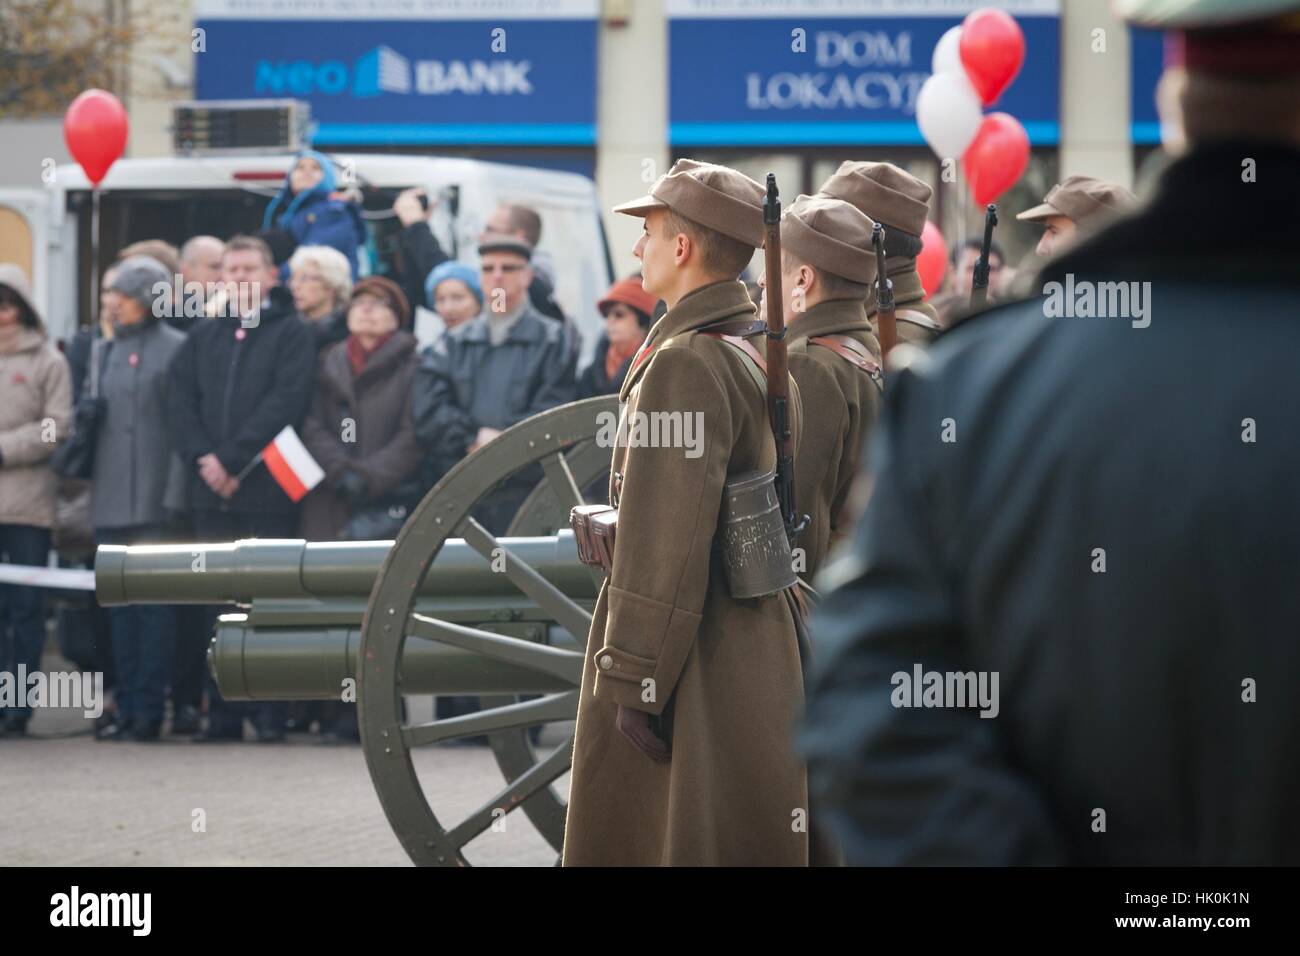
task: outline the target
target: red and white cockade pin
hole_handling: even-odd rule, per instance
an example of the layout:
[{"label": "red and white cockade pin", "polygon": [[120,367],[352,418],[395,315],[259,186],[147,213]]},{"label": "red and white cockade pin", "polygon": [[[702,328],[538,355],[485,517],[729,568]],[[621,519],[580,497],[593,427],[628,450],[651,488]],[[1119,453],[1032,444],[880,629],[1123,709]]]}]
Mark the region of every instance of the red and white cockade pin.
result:
[{"label": "red and white cockade pin", "polygon": [[137,366],[139,363],[139,358],[138,353],[131,353],[128,360],[130,365],[133,367]]}]

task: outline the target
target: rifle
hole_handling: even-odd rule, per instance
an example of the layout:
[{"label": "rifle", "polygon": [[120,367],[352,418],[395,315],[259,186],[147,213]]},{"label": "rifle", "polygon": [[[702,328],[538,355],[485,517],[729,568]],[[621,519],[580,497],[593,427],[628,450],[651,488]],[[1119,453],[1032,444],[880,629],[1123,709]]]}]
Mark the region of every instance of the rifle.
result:
[{"label": "rifle", "polygon": [[989,280],[989,260],[993,229],[998,224],[996,203],[987,205],[983,237],[980,253],[973,270],[970,305],[972,309],[983,308],[986,303]]},{"label": "rifle", "polygon": [[775,484],[783,521],[787,535],[792,540],[808,523],[807,515],[800,518],[796,510],[794,480],[794,449],[789,424],[789,386],[783,292],[781,278],[781,242],[780,235],[781,207],[774,173],[767,173],[763,212],[765,235],[765,277],[767,308],[767,400],[770,425],[776,444],[777,457]]},{"label": "rifle", "polygon": [[891,281],[887,276],[885,246],[885,229],[880,223],[874,223],[871,242],[874,248],[877,265],[877,317],[880,339],[882,361],[897,344],[896,312]]}]

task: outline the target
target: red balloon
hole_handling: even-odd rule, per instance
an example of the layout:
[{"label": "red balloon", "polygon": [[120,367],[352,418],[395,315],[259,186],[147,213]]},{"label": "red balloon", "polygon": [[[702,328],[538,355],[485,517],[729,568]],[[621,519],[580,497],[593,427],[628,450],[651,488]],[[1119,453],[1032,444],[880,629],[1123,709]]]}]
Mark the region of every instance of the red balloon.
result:
[{"label": "red balloon", "polygon": [[969,183],[971,194],[977,206],[982,206],[993,201],[1018,181],[1027,167],[1030,147],[1028,136],[1021,123],[1009,114],[998,112],[985,115],[979,130],[962,158],[962,166]]},{"label": "red balloon", "polygon": [[959,54],[966,73],[985,106],[992,105],[1012,82],[1022,66],[1025,53],[1025,43],[1022,31],[1015,19],[1003,10],[983,7],[967,15],[962,25],[959,42]]},{"label": "red balloon", "polygon": [[917,258],[917,270],[927,297],[934,295],[942,285],[948,262],[945,240],[939,228],[932,222],[927,220],[921,236],[923,247]]},{"label": "red balloon", "polygon": [[111,166],[123,154],[128,134],[128,117],[119,100],[112,94],[104,90],[90,89],[79,95],[68,108],[64,120],[64,136],[70,152],[92,184],[97,185],[102,181]]}]

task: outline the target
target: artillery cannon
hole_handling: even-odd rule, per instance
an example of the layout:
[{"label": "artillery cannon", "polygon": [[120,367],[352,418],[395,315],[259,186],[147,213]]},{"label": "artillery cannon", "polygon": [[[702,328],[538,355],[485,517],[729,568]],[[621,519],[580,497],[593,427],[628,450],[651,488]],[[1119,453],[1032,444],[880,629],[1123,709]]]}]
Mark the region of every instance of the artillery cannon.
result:
[{"label": "artillery cannon", "polygon": [[[562,848],[566,804],[551,784],[570,769],[572,736],[544,757],[532,747],[528,728],[575,720],[585,645],[601,574],[579,563],[568,521],[568,512],[609,467],[610,448],[600,437],[617,415],[617,397],[607,396],[559,406],[512,427],[454,467],[414,510],[394,542],[309,543],[299,540],[256,540],[231,543],[99,548],[94,566],[99,603],[237,603],[240,612],[221,616],[209,650],[209,666],[224,697],[232,700],[339,699],[346,680],[354,678],[362,745],[370,775],[391,827],[413,862],[423,865],[468,865],[462,848],[501,816],[520,808],[552,848]],[[505,781],[504,787],[455,826],[444,826],[430,805],[412,760],[412,751],[439,741],[486,734]],[[539,465],[542,478],[522,503],[504,537],[493,536],[472,516],[478,504],[505,480]],[[405,695],[464,694],[480,696],[479,713],[409,724],[403,715]]]}]

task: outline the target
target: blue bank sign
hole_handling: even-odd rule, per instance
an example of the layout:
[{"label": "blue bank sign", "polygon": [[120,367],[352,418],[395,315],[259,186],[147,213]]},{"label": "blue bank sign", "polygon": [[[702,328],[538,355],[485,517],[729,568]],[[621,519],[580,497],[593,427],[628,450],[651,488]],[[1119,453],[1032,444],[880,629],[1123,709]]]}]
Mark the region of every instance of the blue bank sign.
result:
[{"label": "blue bank sign", "polygon": [[[670,138],[675,145],[844,144],[904,145],[924,143],[915,121],[915,105],[920,88],[930,73],[932,53],[940,37],[972,10],[989,5],[988,0],[778,0],[756,3],[745,0],[667,0],[670,19]],[[1020,74],[994,107],[1021,120],[1035,145],[1054,145],[1059,139],[1059,0],[1006,0],[997,4],[1015,16],[1026,37],[1026,58]]]},{"label": "blue bank sign", "polygon": [[1151,145],[1160,143],[1160,125],[1156,105],[1156,88],[1163,70],[1164,33],[1156,31],[1132,29],[1130,35],[1131,67],[1131,136],[1134,144]]},{"label": "blue bank sign", "polygon": [[316,139],[334,144],[518,144],[591,145],[595,143],[596,29],[597,0],[496,0],[489,5],[443,0],[197,0],[196,25],[204,31],[204,51],[196,54],[196,95],[202,99],[295,98],[309,100],[318,127]]}]

